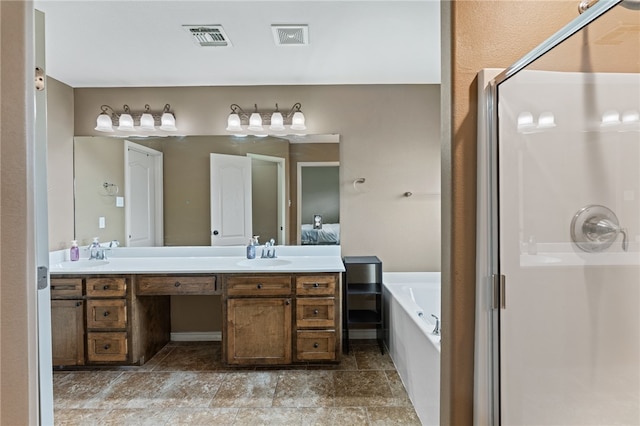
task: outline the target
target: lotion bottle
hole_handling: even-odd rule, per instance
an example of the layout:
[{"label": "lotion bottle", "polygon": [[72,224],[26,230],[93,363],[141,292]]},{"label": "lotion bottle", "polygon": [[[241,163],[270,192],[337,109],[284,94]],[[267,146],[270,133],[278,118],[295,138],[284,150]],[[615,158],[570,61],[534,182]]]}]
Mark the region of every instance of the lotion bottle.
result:
[{"label": "lotion bottle", "polygon": [[247,259],[255,259],[255,252],[256,254],[255,245],[255,240],[252,238],[249,242],[246,248],[246,255]]},{"label": "lotion bottle", "polygon": [[70,260],[73,261],[78,261],[79,259],[79,248],[76,240],[73,240],[72,243],[70,250]]}]

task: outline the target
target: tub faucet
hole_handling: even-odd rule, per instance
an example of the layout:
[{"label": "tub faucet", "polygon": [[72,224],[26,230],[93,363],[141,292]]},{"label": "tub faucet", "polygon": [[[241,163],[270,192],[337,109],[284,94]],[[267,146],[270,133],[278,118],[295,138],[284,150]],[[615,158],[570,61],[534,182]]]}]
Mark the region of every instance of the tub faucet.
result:
[{"label": "tub faucet", "polygon": [[432,333],[435,335],[440,335],[441,330],[440,329],[440,321],[439,317],[433,314],[430,315],[434,318],[435,318],[436,323],[434,329]]}]

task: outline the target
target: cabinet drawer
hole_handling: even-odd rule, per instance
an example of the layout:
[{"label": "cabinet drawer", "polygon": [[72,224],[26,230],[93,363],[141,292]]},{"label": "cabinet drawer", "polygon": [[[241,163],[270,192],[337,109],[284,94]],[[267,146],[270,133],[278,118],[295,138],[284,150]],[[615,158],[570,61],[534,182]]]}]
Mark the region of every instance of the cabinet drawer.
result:
[{"label": "cabinet drawer", "polygon": [[335,331],[297,331],[297,360],[300,361],[325,360],[336,360],[336,335]]},{"label": "cabinet drawer", "polygon": [[102,278],[87,278],[86,283],[86,293],[88,297],[124,297],[126,294],[126,278],[122,277],[104,277]]},{"label": "cabinet drawer", "polygon": [[126,302],[123,298],[119,300],[87,300],[87,329],[106,329],[110,328],[121,329],[126,327],[127,321]]},{"label": "cabinet drawer", "polygon": [[83,281],[82,278],[71,278],[67,279],[63,278],[56,278],[51,280],[51,298],[54,299],[58,298],[81,297],[82,295],[82,285]]},{"label": "cabinet drawer", "polygon": [[300,298],[296,300],[296,326],[299,328],[335,328],[335,298]]},{"label": "cabinet drawer", "polygon": [[216,284],[216,277],[212,275],[206,276],[142,276],[137,279],[136,290],[136,295],[177,295],[200,294],[216,294],[217,287]]},{"label": "cabinet drawer", "polygon": [[127,332],[96,332],[87,334],[87,356],[89,362],[123,362],[127,360],[128,351],[127,336]]},{"label": "cabinet drawer", "polygon": [[336,276],[332,275],[318,275],[316,276],[300,276],[296,277],[296,289],[297,295],[311,296],[315,295],[322,296],[331,296],[335,295],[336,287]]},{"label": "cabinet drawer", "polygon": [[246,276],[226,276],[226,291],[228,296],[261,296],[290,295],[292,290],[291,281],[291,276],[288,275],[284,276],[264,276],[256,275]]}]

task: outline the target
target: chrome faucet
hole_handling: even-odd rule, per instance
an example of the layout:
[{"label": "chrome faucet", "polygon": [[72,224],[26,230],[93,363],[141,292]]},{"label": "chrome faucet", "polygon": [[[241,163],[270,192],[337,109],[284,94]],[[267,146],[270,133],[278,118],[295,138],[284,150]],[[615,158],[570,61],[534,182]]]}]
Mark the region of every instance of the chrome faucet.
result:
[{"label": "chrome faucet", "polygon": [[275,240],[273,239],[269,240],[271,241],[265,243],[262,251],[261,258],[275,258],[278,256],[276,255]]},{"label": "chrome faucet", "polygon": [[108,248],[100,246],[100,242],[94,241],[91,245],[86,248],[89,252],[89,260],[106,260],[107,256],[106,251],[111,250]]},{"label": "chrome faucet", "polygon": [[120,242],[117,240],[112,240],[113,241],[110,241],[109,245],[110,249],[112,247],[118,247],[120,246]]},{"label": "chrome faucet", "polygon": [[436,323],[434,329],[432,333],[435,335],[440,335],[441,332],[440,327],[440,321],[439,317],[433,314],[430,315],[434,318],[435,318]]}]

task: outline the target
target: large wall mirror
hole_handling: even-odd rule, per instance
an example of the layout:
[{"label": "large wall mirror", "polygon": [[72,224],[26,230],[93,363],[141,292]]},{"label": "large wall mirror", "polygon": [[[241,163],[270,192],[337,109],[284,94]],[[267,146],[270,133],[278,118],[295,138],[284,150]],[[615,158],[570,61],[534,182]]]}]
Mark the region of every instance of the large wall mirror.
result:
[{"label": "large wall mirror", "polygon": [[[211,187],[211,154],[247,157],[251,165],[251,218],[252,234],[261,236],[262,243],[272,238],[279,244],[339,244],[339,199],[338,164],[339,152],[337,143],[292,143],[286,139],[271,137],[192,136],[149,138],[120,138],[87,136],[74,138],[75,220],[75,237],[83,246],[97,236],[102,242],[117,240],[123,245],[207,246],[212,244]],[[148,207],[156,203],[155,224],[130,214],[131,209]],[[132,243],[140,235],[146,236],[147,227],[157,231],[156,237],[145,243]],[[146,183],[131,187],[131,182],[139,178],[151,185],[158,175],[160,184],[146,191]],[[327,165],[313,170],[302,168],[298,164]],[[320,227],[313,221],[319,214],[326,224]],[[144,162],[146,156],[152,168],[136,166]],[[139,161],[125,153],[133,150]],[[308,229],[317,237],[310,239]]]}]

